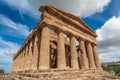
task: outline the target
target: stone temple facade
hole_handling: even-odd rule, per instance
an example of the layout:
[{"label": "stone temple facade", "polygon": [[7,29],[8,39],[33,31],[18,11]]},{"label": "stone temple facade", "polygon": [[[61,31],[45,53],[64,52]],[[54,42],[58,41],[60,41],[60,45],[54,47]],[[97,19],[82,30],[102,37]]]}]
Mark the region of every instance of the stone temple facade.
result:
[{"label": "stone temple facade", "polygon": [[101,76],[108,75],[101,68],[101,67],[98,55],[96,37],[97,37],[96,33],[92,30],[79,18],[69,13],[63,11],[52,6],[41,6],[39,10],[42,12],[41,19],[41,20],[32,32],[28,37],[21,47],[14,56],[13,62],[11,75],[10,76],[14,78],[16,80],[85,80],[98,80],[102,80]]}]

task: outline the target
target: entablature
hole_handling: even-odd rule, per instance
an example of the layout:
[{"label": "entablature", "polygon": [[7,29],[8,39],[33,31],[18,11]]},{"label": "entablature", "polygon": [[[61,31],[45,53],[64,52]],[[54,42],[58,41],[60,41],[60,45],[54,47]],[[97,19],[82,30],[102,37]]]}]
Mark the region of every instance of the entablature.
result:
[{"label": "entablature", "polygon": [[[41,8],[40,6],[40,11],[44,12],[43,13],[43,17],[45,16],[44,14],[46,12],[51,15],[57,18],[65,23],[75,27],[76,28],[81,30],[92,35],[92,36],[97,37],[96,33],[91,29],[79,18],[69,13],[67,13],[54,7],[50,6],[46,6],[44,7],[43,5]],[[48,17],[50,20],[50,17],[48,16],[45,17]]]}]

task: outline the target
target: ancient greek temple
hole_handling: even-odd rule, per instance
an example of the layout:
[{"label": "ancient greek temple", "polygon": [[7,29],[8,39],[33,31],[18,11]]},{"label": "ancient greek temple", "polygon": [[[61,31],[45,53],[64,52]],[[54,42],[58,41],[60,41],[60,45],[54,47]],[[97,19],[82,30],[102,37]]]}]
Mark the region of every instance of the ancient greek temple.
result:
[{"label": "ancient greek temple", "polygon": [[102,70],[101,67],[98,54],[97,47],[96,37],[97,37],[96,33],[92,30],[79,18],[69,13],[63,11],[52,6],[41,6],[39,9],[42,13],[40,22],[38,24],[32,32],[28,37],[21,47],[14,56],[11,75],[15,78],[19,78],[21,80],[77,80],[75,79],[81,80],[80,77],[85,75],[86,76],[91,74],[92,75],[96,76],[101,73]]}]

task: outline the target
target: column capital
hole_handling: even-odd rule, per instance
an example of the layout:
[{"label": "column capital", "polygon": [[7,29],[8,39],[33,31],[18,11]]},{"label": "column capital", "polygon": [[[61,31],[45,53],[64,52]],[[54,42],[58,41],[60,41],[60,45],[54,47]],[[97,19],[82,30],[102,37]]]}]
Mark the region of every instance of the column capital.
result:
[{"label": "column capital", "polygon": [[93,44],[89,41],[85,41],[86,46],[88,44]]},{"label": "column capital", "polygon": [[41,30],[45,27],[51,28],[50,27],[50,25],[43,21],[42,20],[40,24],[39,24],[37,29],[40,30]]},{"label": "column capital", "polygon": [[78,40],[79,42],[84,41],[86,41],[86,39],[82,38],[78,38]]},{"label": "column capital", "polygon": [[30,37],[29,42],[32,42],[33,41],[33,37]]},{"label": "column capital", "polygon": [[59,29],[58,31],[58,29],[54,31],[58,34],[61,33],[64,33],[64,31]]},{"label": "column capital", "polygon": [[91,44],[92,46],[93,47],[98,45],[94,43]]},{"label": "column capital", "polygon": [[68,34],[67,36],[70,38],[75,37],[73,34]]},{"label": "column capital", "polygon": [[35,36],[40,34],[40,31],[38,30],[36,30],[33,35]]}]

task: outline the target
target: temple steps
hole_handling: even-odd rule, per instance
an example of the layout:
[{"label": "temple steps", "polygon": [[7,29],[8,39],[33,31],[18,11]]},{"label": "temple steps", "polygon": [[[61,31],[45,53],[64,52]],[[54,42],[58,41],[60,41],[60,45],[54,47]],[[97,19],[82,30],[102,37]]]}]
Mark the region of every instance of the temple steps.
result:
[{"label": "temple steps", "polygon": [[109,74],[101,70],[102,71],[95,70],[91,69],[93,70],[78,70],[74,69],[70,70],[69,69],[67,70],[54,70],[40,71],[34,71],[30,70],[32,71],[27,71],[15,72],[10,74],[10,77],[14,78],[14,80],[120,80],[120,78],[119,78],[112,76]]}]

